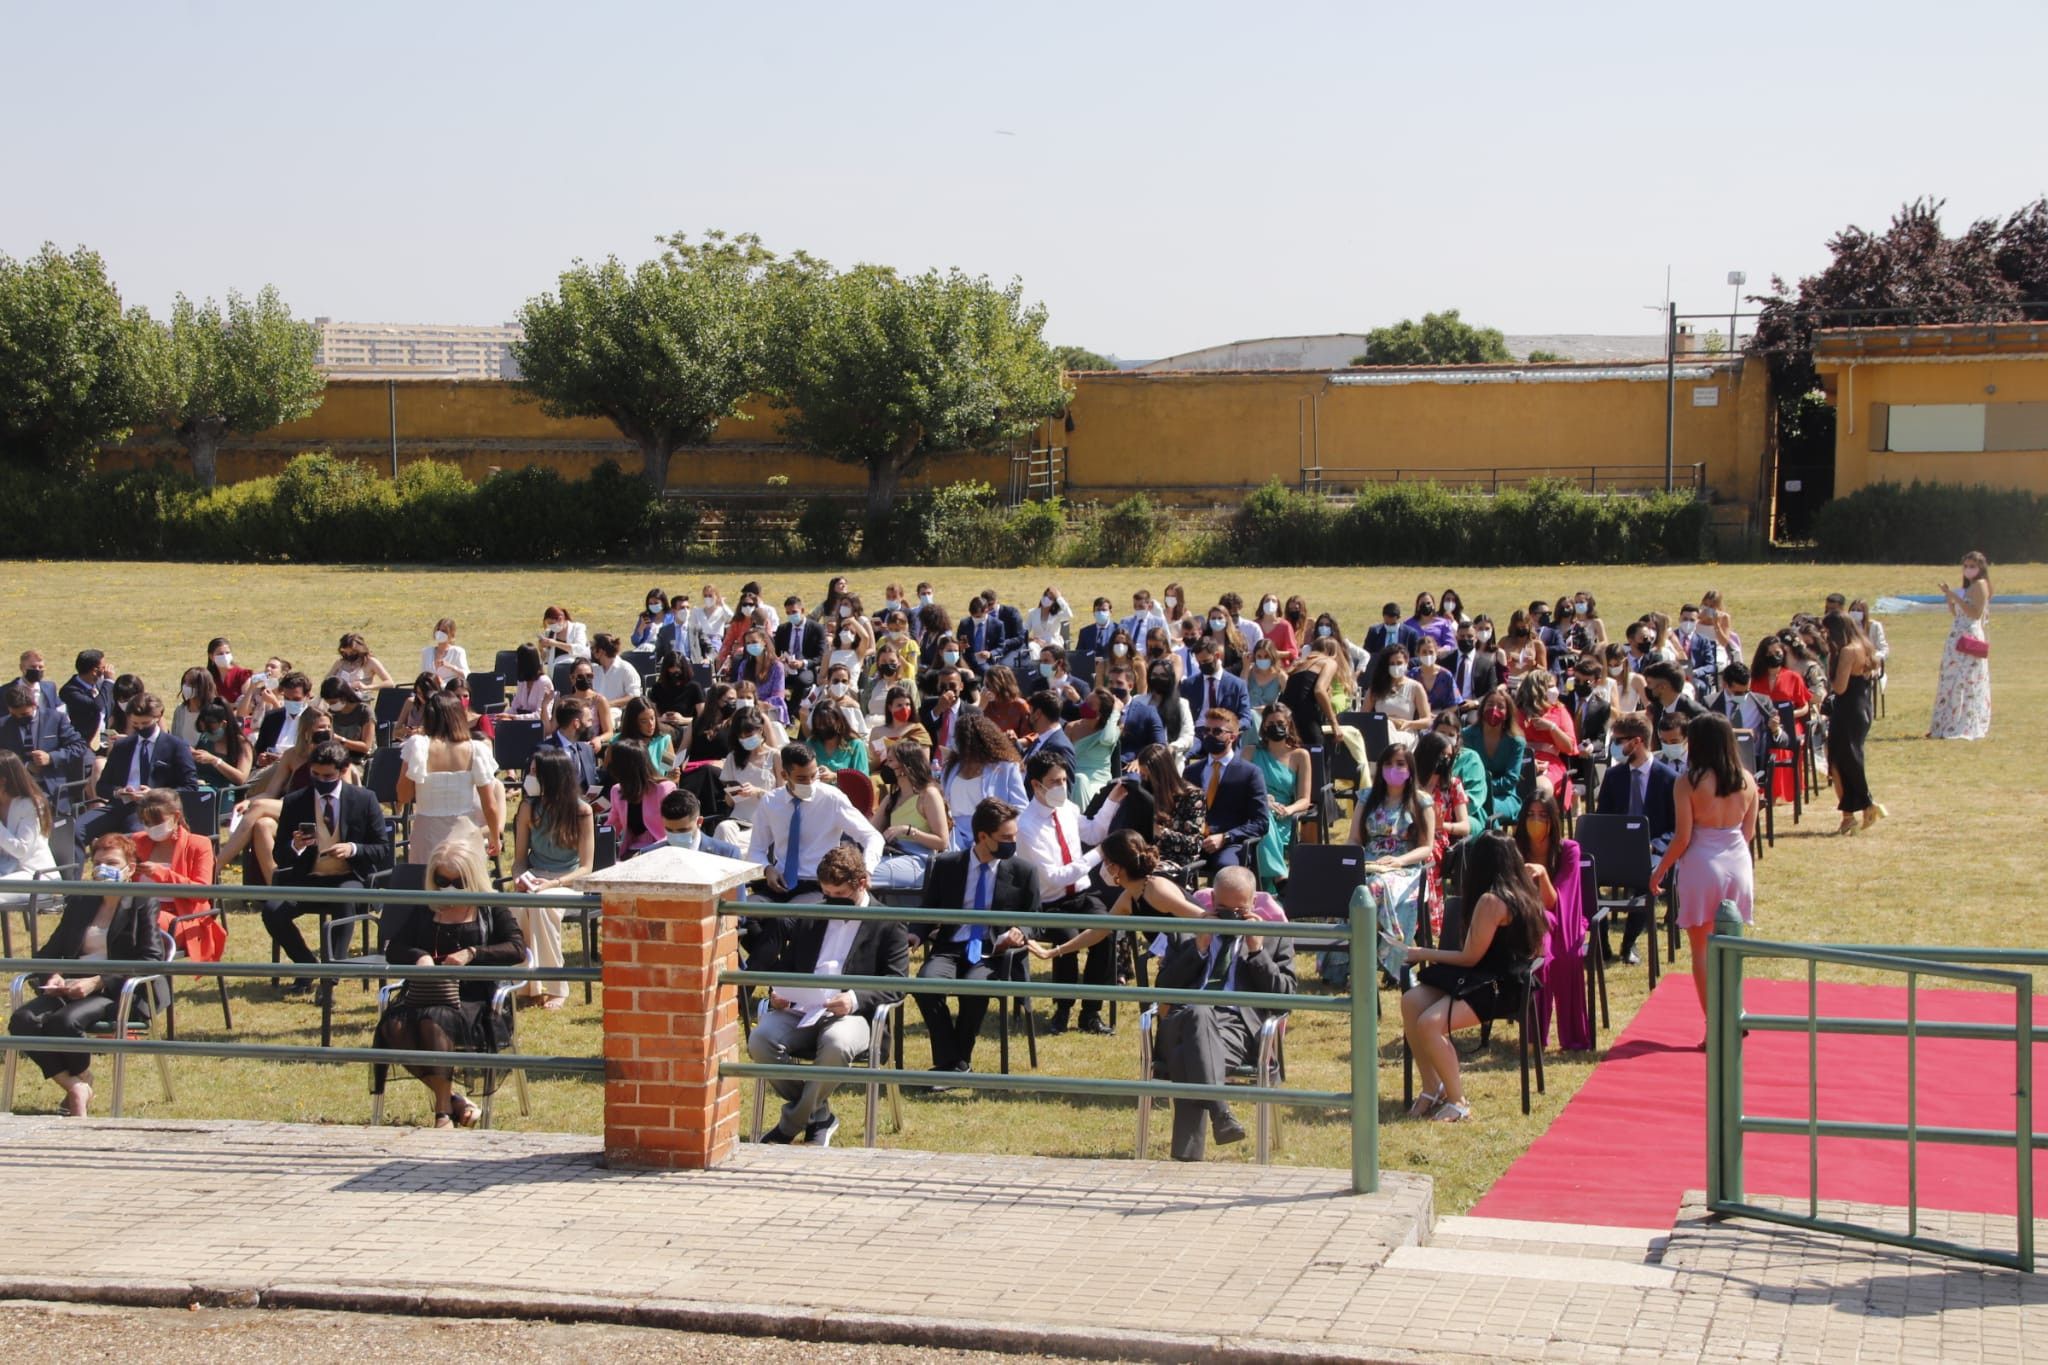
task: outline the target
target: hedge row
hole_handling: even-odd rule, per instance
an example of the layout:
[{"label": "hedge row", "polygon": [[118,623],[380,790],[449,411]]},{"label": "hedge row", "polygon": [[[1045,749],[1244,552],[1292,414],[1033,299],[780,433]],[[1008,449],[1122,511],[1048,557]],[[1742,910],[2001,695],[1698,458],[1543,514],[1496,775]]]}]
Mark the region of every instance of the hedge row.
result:
[{"label": "hedge row", "polygon": [[1819,555],[1830,560],[1921,564],[1954,561],[1972,550],[1980,550],[1994,562],[2030,562],[2048,559],[2048,498],[2015,489],[1914,482],[1907,487],[1891,482],[1870,485],[1822,506],[1812,525]]},{"label": "hedge row", "polygon": [[[1492,496],[1403,484],[1367,491],[1348,504],[1292,491],[1275,481],[1251,495],[1220,532],[1188,532],[1142,494],[1109,507],[1070,507],[1057,500],[1005,508],[988,484],[965,483],[903,496],[872,539],[848,504],[826,498],[801,503],[794,519],[723,544],[722,553],[749,564],[875,562],[1006,567],[1026,565],[1511,564],[1698,560],[1710,549],[1708,508],[1692,497],[1589,495],[1560,483]],[[578,482],[539,466],[504,472],[472,485],[454,465],[423,461],[404,467],[395,480],[324,452],[295,457],[279,474],[208,491],[171,469],[126,470],[55,482],[0,468],[0,499],[14,528],[11,554],[49,558],[515,564],[628,559],[672,561],[711,558],[696,540],[701,513],[686,501],[652,497],[642,482],[608,463]]]}]

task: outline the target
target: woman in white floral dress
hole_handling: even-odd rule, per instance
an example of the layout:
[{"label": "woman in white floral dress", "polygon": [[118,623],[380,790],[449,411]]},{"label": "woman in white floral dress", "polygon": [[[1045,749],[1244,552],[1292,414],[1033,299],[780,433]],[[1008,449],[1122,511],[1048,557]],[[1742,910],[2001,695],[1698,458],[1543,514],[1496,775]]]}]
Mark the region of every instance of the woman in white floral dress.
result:
[{"label": "woman in white floral dress", "polygon": [[1986,626],[1992,591],[1988,576],[1988,562],[1981,552],[1973,551],[1962,559],[1963,588],[1957,591],[1942,583],[1943,596],[1953,616],[1952,628],[1944,650],[1929,733],[1930,738],[1982,739],[1988,733],[1991,717],[1991,694]]}]

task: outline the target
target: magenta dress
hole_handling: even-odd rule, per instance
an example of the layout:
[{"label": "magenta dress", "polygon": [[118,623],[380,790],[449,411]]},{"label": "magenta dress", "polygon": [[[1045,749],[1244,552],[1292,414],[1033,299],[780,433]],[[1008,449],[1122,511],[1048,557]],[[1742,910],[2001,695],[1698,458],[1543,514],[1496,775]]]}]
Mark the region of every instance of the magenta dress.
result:
[{"label": "magenta dress", "polygon": [[1550,914],[1550,924],[1539,978],[1543,987],[1538,1003],[1539,1043],[1548,1041],[1553,1013],[1556,1018],[1558,1047],[1569,1052],[1591,1050],[1595,1043],[1585,983],[1585,957],[1587,933],[1580,878],[1580,849],[1575,840],[1559,839],[1554,887],[1559,901]]}]

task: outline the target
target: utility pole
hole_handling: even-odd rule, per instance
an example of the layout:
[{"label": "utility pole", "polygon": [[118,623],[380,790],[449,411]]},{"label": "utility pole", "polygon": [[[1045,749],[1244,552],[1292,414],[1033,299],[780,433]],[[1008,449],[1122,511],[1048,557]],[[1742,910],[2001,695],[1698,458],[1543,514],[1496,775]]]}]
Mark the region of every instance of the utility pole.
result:
[{"label": "utility pole", "polygon": [[1667,302],[1667,389],[1665,443],[1665,490],[1667,494],[1674,491],[1675,416],[1675,359],[1678,334],[1675,302]]},{"label": "utility pole", "polygon": [[1735,336],[1741,289],[1746,282],[1746,273],[1742,271],[1729,271],[1727,277],[1727,282],[1734,291],[1731,303],[1730,326],[1727,339],[1727,352],[1732,356],[1736,350],[1736,341]]}]

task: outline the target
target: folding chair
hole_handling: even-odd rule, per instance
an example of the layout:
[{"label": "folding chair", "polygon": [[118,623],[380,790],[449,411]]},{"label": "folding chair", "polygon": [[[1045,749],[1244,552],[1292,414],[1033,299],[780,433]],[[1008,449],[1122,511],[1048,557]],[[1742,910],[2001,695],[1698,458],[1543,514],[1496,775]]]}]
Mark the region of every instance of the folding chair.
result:
[{"label": "folding chair", "polygon": [[1582,854],[1597,867],[1599,884],[1618,895],[1599,895],[1600,922],[1594,935],[1603,957],[1607,946],[1605,923],[1618,910],[1626,926],[1626,915],[1638,909],[1649,918],[1648,945],[1649,984],[1653,991],[1659,978],[1657,907],[1648,887],[1653,865],[1647,816],[1588,814],[1579,821],[1577,838]]},{"label": "folding chair", "polygon": [[[893,1052],[900,1052],[902,1034],[897,1019],[905,1001],[878,1005],[871,1026],[870,1044],[864,1063],[872,1070],[883,1070]],[[876,1146],[880,1094],[886,1087],[893,1130],[900,1135],[905,1127],[901,1085],[892,1082],[885,1086],[877,1080],[865,1084],[864,1142],[869,1149]],[[749,1140],[759,1144],[763,1132],[766,1096],[771,1087],[766,1080],[757,1079],[754,1087]],[[754,1017],[759,1018],[770,1006],[765,998],[760,1001]]]},{"label": "folding chair", "polygon": [[644,683],[658,674],[658,656],[654,651],[642,649],[629,652],[621,656],[624,662],[630,665]]},{"label": "folding chair", "polygon": [[[1284,1040],[1288,1016],[1281,1012],[1263,1020],[1257,1034],[1253,1065],[1230,1068],[1225,1082],[1242,1081],[1264,1088],[1276,1088],[1285,1083]],[[1140,1015],[1138,1031],[1138,1080],[1150,1080],[1157,1076],[1154,1037],[1159,1025],[1159,1005],[1148,1006]],[[1259,1165],[1270,1165],[1272,1151],[1278,1145],[1279,1129],[1273,1104],[1261,1102],[1255,1106],[1255,1159]],[[1140,1095],[1138,1101],[1135,1155],[1140,1160],[1148,1159],[1152,1095]]]},{"label": "folding chair", "polygon": [[399,836],[394,843],[394,856],[402,854],[409,850],[410,827],[410,808],[400,806],[397,783],[402,770],[402,750],[394,745],[373,750],[365,766],[363,785],[374,795],[380,804],[390,810],[398,826]]},{"label": "folding chair", "polygon": [[[1521,1111],[1525,1116],[1531,1112],[1530,1073],[1533,1053],[1536,1093],[1547,1093],[1541,1042],[1538,1034],[1541,986],[1534,979],[1541,957],[1517,960],[1510,971],[1511,978],[1520,985],[1522,1002],[1517,1018],[1517,1051],[1521,1090]],[[1403,1072],[1403,1104],[1413,1104],[1413,1058],[1405,1031],[1402,1040]],[[1494,1020],[1484,1020],[1481,1025],[1479,1045],[1469,1051],[1458,1047],[1460,1057],[1474,1057],[1489,1045]]]},{"label": "folding chair", "polygon": [[[364,966],[388,966],[386,951],[388,942],[398,929],[423,910],[416,904],[387,901],[378,910],[330,917],[323,911],[320,916],[319,961]],[[338,959],[330,956],[328,931],[336,926],[363,924],[367,932],[374,925],[374,937],[364,952]],[[421,891],[425,888],[427,870],[424,864],[398,863],[390,869],[382,888],[387,892]],[[334,981],[322,980],[319,984],[321,1011],[321,1047],[331,1047]]]},{"label": "folding chair", "polygon": [[[516,1037],[517,1011],[511,1000],[525,977],[497,984],[490,1005],[493,1015],[503,1018],[506,1030],[506,1049],[514,1053],[518,1050]],[[372,1104],[371,1126],[382,1126],[388,1063],[372,1063],[370,1067]],[[530,1116],[530,1101],[525,1070],[521,1068],[509,1068],[512,1072],[515,1091],[522,1116]],[[391,1001],[405,983],[384,983],[378,991],[377,1016],[380,1021]],[[487,1131],[492,1125],[496,1085],[494,1085],[483,1095],[479,1127]],[[524,964],[529,971],[537,965],[530,949]],[[497,1054],[478,1052],[478,1058],[488,1058]],[[479,1070],[507,1070],[484,1065]]]},{"label": "folding chair", "polygon": [[1305,825],[1314,824],[1318,843],[1328,843],[1335,818],[1335,800],[1332,790],[1328,747],[1310,747],[1309,752],[1311,765],[1310,788],[1313,800],[1309,809],[1296,818],[1296,842],[1300,842]]},{"label": "folding chair", "polygon": [[467,675],[471,706],[478,715],[490,714],[504,710],[507,703],[505,682],[495,672],[473,672]]},{"label": "folding chair", "polygon": [[377,690],[374,709],[374,722],[381,732],[394,724],[412,693],[409,687],[388,687]]},{"label": "folding chair", "polygon": [[[493,668],[494,676],[502,683],[511,683],[517,680],[518,650],[496,650]],[[471,689],[474,695],[474,684]]]},{"label": "folding chair", "polygon": [[[139,989],[150,988],[153,1002],[164,1004],[169,994],[169,975],[153,973],[125,979],[121,990],[114,1020],[89,1029],[90,1036],[116,1038],[126,1041],[150,1038],[154,1016],[137,1020],[133,1013],[134,997]],[[16,1089],[19,1053],[11,1049],[5,1053],[4,1065],[0,1065],[0,1115],[11,1113]],[[114,1053],[111,1117],[123,1117],[127,1052]],[[22,1005],[30,975],[25,973],[14,977],[9,991],[10,1013]],[[159,1054],[157,1061],[165,1101],[174,1099],[168,1055]],[[168,933],[157,930],[166,962],[176,959],[176,944]],[[53,1042],[53,1051],[62,1044]]]},{"label": "folding chair", "polygon": [[501,719],[496,724],[493,739],[493,748],[499,771],[511,780],[523,775],[533,759],[542,738],[543,724],[540,720]]},{"label": "folding chair", "polygon": [[874,810],[876,795],[872,779],[867,775],[853,769],[845,769],[835,774],[837,787],[840,791],[862,816],[871,818]]},{"label": "folding chair", "polygon": [[208,786],[178,789],[184,823],[190,830],[208,839],[218,854],[221,803],[219,790]]},{"label": "folding chair", "polygon": [[578,660],[572,658],[558,660],[553,664],[550,674],[551,681],[557,696],[567,695],[569,680]]},{"label": "folding chair", "polygon": [[1808,738],[1800,735],[1793,714],[1792,703],[1779,703],[1777,707],[1782,731],[1782,737],[1766,739],[1765,766],[1773,780],[1765,782],[1762,796],[1775,803],[1775,773],[1780,770],[1790,770],[1796,778],[1792,784],[1793,820],[1795,827],[1802,819],[1805,794],[1804,770],[1807,760]]},{"label": "folding chair", "polygon": [[[27,950],[32,956],[40,946],[39,921],[43,894],[31,889],[20,891],[10,887],[0,895],[0,956],[15,957],[12,940],[11,915],[16,908],[21,910],[28,939]],[[29,881],[65,880],[65,870],[62,866],[30,874]],[[22,899],[19,906],[9,903],[16,894]],[[51,901],[61,902],[61,897],[48,892]]]}]

